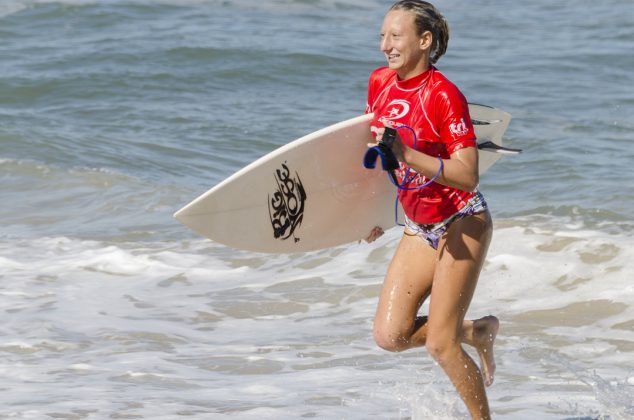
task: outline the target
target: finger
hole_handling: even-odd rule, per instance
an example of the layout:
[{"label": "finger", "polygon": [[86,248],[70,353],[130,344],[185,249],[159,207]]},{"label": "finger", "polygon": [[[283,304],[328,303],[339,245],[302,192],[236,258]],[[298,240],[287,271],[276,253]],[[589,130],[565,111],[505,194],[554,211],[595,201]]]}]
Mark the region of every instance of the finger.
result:
[{"label": "finger", "polygon": [[370,243],[374,241],[384,234],[384,232],[382,228],[380,227],[376,227],[375,226],[366,240],[369,244]]},{"label": "finger", "polygon": [[381,141],[382,138],[384,134],[385,130],[385,128],[381,127],[376,130],[376,136],[375,138],[377,142]]}]

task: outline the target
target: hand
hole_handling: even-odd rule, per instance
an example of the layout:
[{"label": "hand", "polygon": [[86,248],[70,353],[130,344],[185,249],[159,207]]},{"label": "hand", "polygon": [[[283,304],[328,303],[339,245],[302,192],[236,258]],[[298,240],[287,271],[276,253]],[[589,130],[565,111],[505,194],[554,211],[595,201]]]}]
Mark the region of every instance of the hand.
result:
[{"label": "hand", "polygon": [[377,239],[384,234],[384,232],[382,228],[377,226],[372,229],[372,230],[369,235],[365,239],[366,242],[369,243],[373,242]]},{"label": "hand", "polygon": [[[392,144],[391,149],[394,154],[396,158],[399,162],[405,162],[404,156],[407,146],[403,142],[397,130],[396,136]],[[376,130],[377,135],[376,139],[377,143],[378,144],[382,139],[386,128],[380,128]],[[369,143],[368,147],[376,146],[376,144]],[[387,124],[391,125],[388,120]]]},{"label": "hand", "polygon": [[392,145],[391,149],[394,154],[396,158],[399,162],[405,162],[405,154],[407,147],[402,141],[401,137],[397,133],[396,137]]}]

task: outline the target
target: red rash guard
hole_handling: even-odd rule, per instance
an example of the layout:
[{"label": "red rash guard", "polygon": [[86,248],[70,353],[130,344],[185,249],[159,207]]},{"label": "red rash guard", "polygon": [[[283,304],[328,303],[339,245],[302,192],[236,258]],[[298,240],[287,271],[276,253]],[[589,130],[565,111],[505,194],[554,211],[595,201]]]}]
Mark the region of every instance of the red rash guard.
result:
[{"label": "red rash guard", "polygon": [[[405,80],[399,80],[396,72],[386,68],[379,68],[372,73],[369,79],[367,113],[375,113],[371,125],[371,130],[375,138],[377,129],[385,126],[384,121],[389,120],[395,128],[404,125],[415,129],[416,137],[415,149],[428,155],[445,159],[450,159],[451,154],[465,147],[477,147],[476,137],[469,114],[467,101],[458,88],[431,65],[429,70],[418,76]],[[427,187],[416,190],[403,190],[398,194],[405,213],[410,220],[420,224],[428,224],[437,223],[453,215],[464,206],[474,193],[464,191],[434,182]],[[414,148],[414,138],[410,129],[402,128],[397,130],[404,143],[408,146]],[[413,188],[430,180],[411,169],[409,177],[416,176],[405,188]],[[396,175],[401,183],[408,167],[402,163]]]}]

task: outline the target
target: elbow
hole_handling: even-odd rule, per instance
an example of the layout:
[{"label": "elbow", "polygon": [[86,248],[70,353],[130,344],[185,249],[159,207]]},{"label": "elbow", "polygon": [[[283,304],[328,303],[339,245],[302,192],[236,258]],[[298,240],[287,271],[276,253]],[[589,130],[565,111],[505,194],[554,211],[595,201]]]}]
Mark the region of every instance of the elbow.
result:
[{"label": "elbow", "polygon": [[475,191],[479,184],[479,176],[477,173],[473,175],[468,177],[464,181],[460,187],[463,191],[471,192]]}]

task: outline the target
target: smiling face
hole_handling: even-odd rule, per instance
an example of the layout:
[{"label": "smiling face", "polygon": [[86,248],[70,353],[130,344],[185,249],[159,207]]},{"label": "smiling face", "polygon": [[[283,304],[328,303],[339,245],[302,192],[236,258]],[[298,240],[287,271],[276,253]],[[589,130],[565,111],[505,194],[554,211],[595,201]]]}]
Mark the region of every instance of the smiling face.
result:
[{"label": "smiling face", "polygon": [[429,66],[429,56],[432,39],[431,32],[426,31],[422,34],[418,34],[415,23],[415,15],[411,12],[403,10],[392,10],[385,16],[381,30],[381,42],[380,46],[381,50],[385,55],[390,69],[395,70],[401,79],[407,79],[420,74],[427,70]]}]

